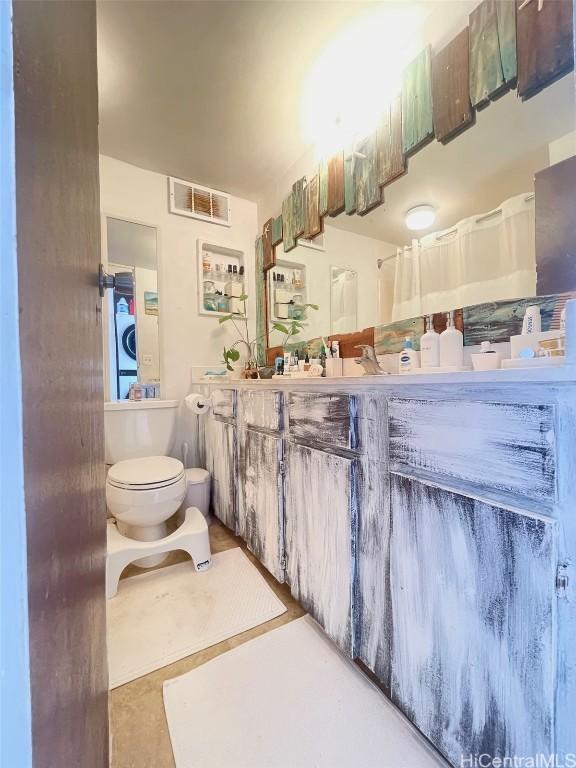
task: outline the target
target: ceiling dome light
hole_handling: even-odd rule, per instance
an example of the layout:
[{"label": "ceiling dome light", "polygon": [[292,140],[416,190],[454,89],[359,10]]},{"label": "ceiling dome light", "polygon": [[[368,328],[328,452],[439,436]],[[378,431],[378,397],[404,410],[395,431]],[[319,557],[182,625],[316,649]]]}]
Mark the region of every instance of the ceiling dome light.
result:
[{"label": "ceiling dome light", "polygon": [[415,231],[427,229],[436,221],[436,211],[434,207],[427,204],[412,207],[406,214],[405,219],[408,229]]}]

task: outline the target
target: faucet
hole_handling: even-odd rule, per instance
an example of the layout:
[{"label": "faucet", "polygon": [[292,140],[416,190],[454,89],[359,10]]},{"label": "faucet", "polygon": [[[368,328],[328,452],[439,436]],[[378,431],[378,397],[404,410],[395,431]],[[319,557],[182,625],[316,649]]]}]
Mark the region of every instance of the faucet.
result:
[{"label": "faucet", "polygon": [[376,357],[374,349],[371,345],[357,345],[353,348],[361,349],[362,353],[361,357],[354,358],[355,362],[361,365],[364,369],[365,375],[388,375],[388,373],[382,369]]}]

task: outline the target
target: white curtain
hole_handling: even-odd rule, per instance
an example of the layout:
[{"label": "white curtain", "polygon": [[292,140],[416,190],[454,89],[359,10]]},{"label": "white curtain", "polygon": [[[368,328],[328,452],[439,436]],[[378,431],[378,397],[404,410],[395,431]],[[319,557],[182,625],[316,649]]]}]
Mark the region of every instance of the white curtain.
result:
[{"label": "white curtain", "polygon": [[357,273],[352,270],[344,269],[337,271],[338,268],[333,268],[331,287],[331,310],[332,316],[331,329],[331,333],[347,333],[357,330],[358,321],[357,320]]},{"label": "white curtain", "polygon": [[398,320],[486,302],[535,295],[536,287],[534,197],[526,193],[508,199],[498,208],[485,214],[464,219],[452,228],[425,236],[419,242],[414,240],[410,249],[398,250],[392,319]]}]

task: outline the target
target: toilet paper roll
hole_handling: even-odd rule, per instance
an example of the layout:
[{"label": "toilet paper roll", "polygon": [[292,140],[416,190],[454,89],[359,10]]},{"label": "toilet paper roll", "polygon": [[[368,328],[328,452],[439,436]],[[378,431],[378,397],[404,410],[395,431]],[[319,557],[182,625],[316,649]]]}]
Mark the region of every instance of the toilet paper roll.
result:
[{"label": "toilet paper roll", "polygon": [[211,399],[197,393],[192,393],[185,397],[186,407],[195,414],[202,415],[208,412],[211,404],[210,400]]}]

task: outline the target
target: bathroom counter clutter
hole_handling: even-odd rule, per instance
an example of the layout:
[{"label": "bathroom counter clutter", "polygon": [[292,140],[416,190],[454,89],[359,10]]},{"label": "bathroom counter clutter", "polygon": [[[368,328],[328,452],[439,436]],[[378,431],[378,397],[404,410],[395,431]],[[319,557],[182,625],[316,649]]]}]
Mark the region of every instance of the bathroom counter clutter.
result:
[{"label": "bathroom counter clutter", "polygon": [[430,374],[408,374],[325,379],[222,380],[196,383],[192,389],[209,404],[199,421],[201,460],[213,478],[213,514],[241,538],[276,579],[289,585],[292,594],[347,656],[362,663],[401,710],[455,767],[463,754],[480,753],[487,738],[498,755],[565,754],[574,734],[571,702],[576,694],[576,660],[573,564],[576,560],[576,519],[574,515],[573,478],[576,473],[576,367],[562,367]]}]

